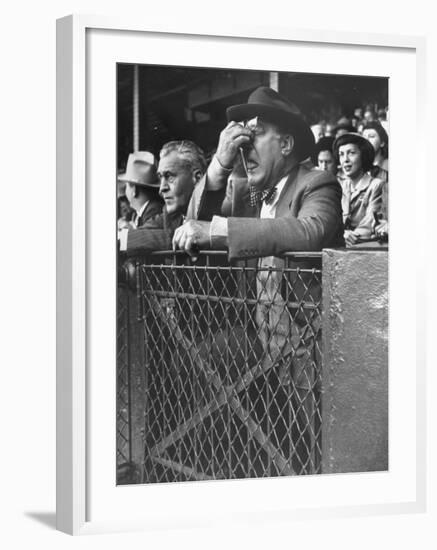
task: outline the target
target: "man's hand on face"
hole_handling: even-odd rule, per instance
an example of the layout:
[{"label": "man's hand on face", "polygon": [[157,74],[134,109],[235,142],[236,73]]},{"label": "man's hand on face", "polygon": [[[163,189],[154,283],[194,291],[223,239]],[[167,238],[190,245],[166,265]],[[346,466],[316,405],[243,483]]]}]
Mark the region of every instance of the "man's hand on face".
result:
[{"label": "man's hand on face", "polygon": [[232,168],[235,157],[239,152],[239,148],[251,142],[252,134],[251,130],[244,128],[241,124],[231,121],[224,129],[221,133],[216,153],[216,157],[222,167],[228,169]]},{"label": "man's hand on face", "polygon": [[174,250],[179,249],[186,251],[189,255],[194,256],[198,253],[199,249],[205,248],[209,248],[210,244],[210,222],[194,220],[189,220],[181,226],[177,228],[174,234],[172,244]]}]

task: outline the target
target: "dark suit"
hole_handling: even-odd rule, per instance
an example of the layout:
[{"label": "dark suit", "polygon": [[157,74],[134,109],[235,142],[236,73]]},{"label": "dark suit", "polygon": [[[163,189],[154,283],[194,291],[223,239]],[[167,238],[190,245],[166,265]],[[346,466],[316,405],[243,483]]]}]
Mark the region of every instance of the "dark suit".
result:
[{"label": "dark suit", "polygon": [[162,212],[163,207],[163,203],[159,200],[151,199],[142,213],[139,219],[137,224],[137,228],[144,226],[148,220],[154,217]]},{"label": "dark suit", "polygon": [[127,254],[132,255],[159,250],[170,250],[172,247],[172,239],[175,229],[183,223],[183,218],[182,214],[177,214],[169,215],[165,208],[162,212],[149,219],[140,228],[129,230],[127,242]]}]

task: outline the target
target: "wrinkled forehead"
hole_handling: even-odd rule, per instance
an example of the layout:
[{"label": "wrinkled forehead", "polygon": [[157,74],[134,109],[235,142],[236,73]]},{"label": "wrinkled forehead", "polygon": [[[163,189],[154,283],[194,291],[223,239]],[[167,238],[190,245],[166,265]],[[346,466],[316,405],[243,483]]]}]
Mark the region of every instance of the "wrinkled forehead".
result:
[{"label": "wrinkled forehead", "polygon": [[158,168],[158,172],[162,173],[166,171],[170,171],[174,173],[185,172],[190,169],[190,165],[188,161],[182,158],[178,155],[177,151],[171,151],[160,158]]}]

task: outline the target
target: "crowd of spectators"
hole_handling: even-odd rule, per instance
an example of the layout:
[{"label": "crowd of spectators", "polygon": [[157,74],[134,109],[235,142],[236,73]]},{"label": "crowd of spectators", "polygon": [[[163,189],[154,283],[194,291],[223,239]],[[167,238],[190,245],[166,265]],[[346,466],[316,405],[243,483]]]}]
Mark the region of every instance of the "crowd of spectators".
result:
[{"label": "crowd of spectators", "polygon": [[311,126],[315,139],[315,145],[312,161],[316,169],[331,172],[335,174],[342,188],[342,204],[345,242],[348,247],[373,241],[388,241],[388,185],[389,175],[388,152],[388,109],[377,109],[368,104],[365,108],[357,107],[350,117],[343,116],[334,123],[323,120]]},{"label": "crowd of spectators", "polygon": [[[311,155],[299,162],[311,170],[328,172],[336,178],[341,187],[345,247],[367,246],[372,242],[380,243],[388,241],[388,109],[376,109],[372,104],[364,107],[357,107],[350,116],[343,116],[336,121],[322,120],[311,126],[314,142]],[[118,176],[118,234],[120,242],[120,250],[131,252],[171,247],[173,233],[184,221],[193,190],[206,172],[208,157],[198,145],[188,140],[169,142],[163,146],[158,160],[148,151],[132,153],[127,160],[125,173]],[[234,160],[232,176],[245,176],[244,155],[238,155]],[[158,235],[154,230],[165,231]],[[217,200],[223,199],[219,193]]]}]

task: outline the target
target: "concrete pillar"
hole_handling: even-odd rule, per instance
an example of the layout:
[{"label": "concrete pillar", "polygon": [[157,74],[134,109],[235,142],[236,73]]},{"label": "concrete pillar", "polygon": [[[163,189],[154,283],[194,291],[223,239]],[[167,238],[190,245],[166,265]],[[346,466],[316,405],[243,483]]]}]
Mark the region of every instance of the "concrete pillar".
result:
[{"label": "concrete pillar", "polygon": [[323,305],[322,436],[322,473],[382,471],[388,468],[388,251],[325,250],[323,254]]}]

